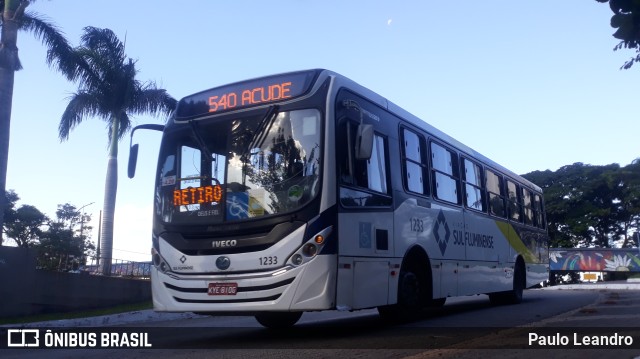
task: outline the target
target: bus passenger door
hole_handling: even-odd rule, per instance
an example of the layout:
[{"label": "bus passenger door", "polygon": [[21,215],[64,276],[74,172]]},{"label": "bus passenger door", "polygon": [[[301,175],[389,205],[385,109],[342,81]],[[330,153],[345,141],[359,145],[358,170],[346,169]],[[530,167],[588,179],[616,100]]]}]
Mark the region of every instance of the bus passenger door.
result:
[{"label": "bus passenger door", "polygon": [[338,216],[339,245],[337,303],[338,309],[355,309],[375,307],[388,304],[390,269],[390,259],[393,255],[393,210],[388,168],[388,138],[378,132],[374,133],[372,153],[370,159],[356,159],[354,152],[358,123],[345,117],[338,126],[338,163],[340,212]]}]

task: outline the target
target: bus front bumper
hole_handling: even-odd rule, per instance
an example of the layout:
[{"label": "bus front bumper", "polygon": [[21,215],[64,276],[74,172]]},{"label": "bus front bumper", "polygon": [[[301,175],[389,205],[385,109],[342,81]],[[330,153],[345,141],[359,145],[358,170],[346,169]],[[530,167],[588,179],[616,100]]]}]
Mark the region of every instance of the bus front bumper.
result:
[{"label": "bus front bumper", "polygon": [[152,287],[154,310],[165,312],[193,312],[247,315],[258,312],[273,311],[303,311],[332,309],[335,305],[335,284],[337,260],[335,255],[319,255],[299,267],[288,266],[267,272],[202,276],[181,276],[163,273],[153,266],[151,272]]}]

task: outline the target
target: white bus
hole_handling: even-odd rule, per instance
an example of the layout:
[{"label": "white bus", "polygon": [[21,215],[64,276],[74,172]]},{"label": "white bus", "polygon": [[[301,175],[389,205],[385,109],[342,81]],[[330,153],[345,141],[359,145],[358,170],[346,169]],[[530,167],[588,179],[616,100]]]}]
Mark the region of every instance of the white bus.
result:
[{"label": "white bus", "polygon": [[[264,77],[218,87],[183,98],[166,125],[144,125],[137,127],[163,131],[156,176],[152,239],[152,291],[155,311],[253,315],[264,327],[294,326],[304,311],[378,309],[381,316],[408,316],[426,306],[444,304],[447,297],[488,293],[492,302],[521,302],[524,289],[548,279],[548,241],[541,189],[405,111],[378,94],[338,74],[325,70],[311,70]],[[129,177],[134,175],[138,144],[131,146]],[[499,131],[487,141],[500,141]]]}]

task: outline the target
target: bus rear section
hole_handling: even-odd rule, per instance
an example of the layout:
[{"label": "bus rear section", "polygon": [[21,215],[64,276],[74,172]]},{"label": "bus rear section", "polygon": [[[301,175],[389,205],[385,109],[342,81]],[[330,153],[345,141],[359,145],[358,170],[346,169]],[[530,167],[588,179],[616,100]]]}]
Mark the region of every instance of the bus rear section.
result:
[{"label": "bus rear section", "polygon": [[[338,285],[336,303],[338,309],[351,310],[378,307],[380,314],[392,318],[411,317],[424,307],[442,305],[448,297],[481,294],[487,294],[493,304],[518,303],[523,300],[523,290],[544,281],[548,276],[548,239],[540,188],[416,118],[370,91],[346,81],[344,86],[338,86],[335,103],[336,159],[338,210]],[[358,156],[360,142],[371,142],[371,149],[366,157]],[[363,126],[370,126],[370,140],[359,139]]]}]

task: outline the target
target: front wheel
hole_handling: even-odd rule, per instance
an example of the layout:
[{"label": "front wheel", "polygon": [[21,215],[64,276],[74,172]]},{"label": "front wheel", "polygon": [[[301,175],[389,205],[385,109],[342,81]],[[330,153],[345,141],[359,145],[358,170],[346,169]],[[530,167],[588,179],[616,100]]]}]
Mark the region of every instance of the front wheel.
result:
[{"label": "front wheel", "polygon": [[303,312],[266,312],[255,315],[256,320],[262,325],[267,328],[274,329],[284,329],[289,328],[296,324],[301,317]]},{"label": "front wheel", "polygon": [[428,304],[428,307],[437,308],[444,306],[445,303],[447,298],[446,297],[444,298],[440,298],[431,300]]},{"label": "front wheel", "polygon": [[399,279],[398,294],[397,304],[393,305],[382,306],[377,308],[380,315],[385,321],[405,321],[413,319],[419,312],[422,308],[422,303],[424,295],[424,283],[422,283],[420,277],[414,272],[409,270],[405,271],[401,271]]}]

